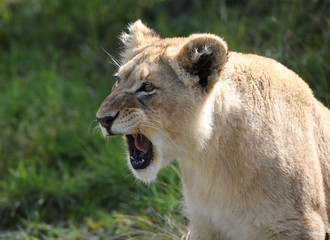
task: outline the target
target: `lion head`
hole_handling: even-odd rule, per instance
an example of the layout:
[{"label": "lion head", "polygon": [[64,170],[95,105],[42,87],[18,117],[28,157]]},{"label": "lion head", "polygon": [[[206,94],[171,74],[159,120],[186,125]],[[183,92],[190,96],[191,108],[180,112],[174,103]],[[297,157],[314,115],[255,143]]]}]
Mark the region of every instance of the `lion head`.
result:
[{"label": "lion head", "polygon": [[98,109],[97,117],[104,136],[120,135],[124,136],[128,151],[128,165],[135,176],[145,182],[149,182],[155,179],[159,170],[170,163],[174,159],[178,159],[183,154],[191,153],[196,149],[201,148],[205,139],[212,131],[212,106],[207,103],[210,95],[219,79],[219,75],[226,62],[227,46],[225,42],[217,36],[210,34],[194,34],[186,38],[167,38],[163,39],[151,29],[147,28],[140,20],[129,26],[129,32],[121,35],[121,40],[124,46],[121,55],[121,63],[119,69],[114,75],[116,81],[109,96],[107,96]]}]

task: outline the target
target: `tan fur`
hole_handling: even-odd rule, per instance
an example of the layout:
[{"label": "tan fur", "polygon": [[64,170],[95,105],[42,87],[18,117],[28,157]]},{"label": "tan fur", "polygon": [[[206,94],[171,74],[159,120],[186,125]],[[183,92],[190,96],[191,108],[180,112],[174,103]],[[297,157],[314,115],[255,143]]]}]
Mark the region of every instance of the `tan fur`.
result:
[{"label": "tan fur", "polygon": [[[324,240],[326,231],[329,232],[330,205],[330,111],[315,98],[307,84],[296,74],[274,60],[250,54],[228,52],[226,43],[220,38],[211,34],[194,34],[186,38],[168,38],[162,39],[153,31],[138,21],[129,27],[129,32],[122,35],[123,46],[121,65],[116,75],[120,80],[98,110],[97,117],[113,116],[119,112],[111,128],[112,133],[122,135],[141,133],[151,140],[153,146],[154,158],[150,166],[142,170],[136,170],[130,167],[135,176],[145,182],[154,180],[159,170],[170,163],[173,159],[177,159],[181,169],[185,201],[190,224],[191,239],[271,239],[275,240],[312,239]],[[150,95],[137,91],[144,82],[152,82],[156,88]],[[206,82],[201,81],[205,69],[209,69]],[[107,131],[102,127],[103,135],[108,135]],[[197,64],[206,64],[204,68]]]}]

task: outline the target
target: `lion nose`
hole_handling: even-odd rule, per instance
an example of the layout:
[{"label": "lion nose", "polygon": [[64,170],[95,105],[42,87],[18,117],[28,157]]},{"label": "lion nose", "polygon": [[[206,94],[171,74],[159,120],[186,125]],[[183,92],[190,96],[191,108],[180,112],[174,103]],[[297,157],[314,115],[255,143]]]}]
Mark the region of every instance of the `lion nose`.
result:
[{"label": "lion nose", "polygon": [[107,116],[100,118],[97,117],[97,119],[101,125],[105,128],[110,128],[112,125],[114,121],[117,117],[118,117],[119,113],[118,111],[117,113],[114,117],[110,116]]}]

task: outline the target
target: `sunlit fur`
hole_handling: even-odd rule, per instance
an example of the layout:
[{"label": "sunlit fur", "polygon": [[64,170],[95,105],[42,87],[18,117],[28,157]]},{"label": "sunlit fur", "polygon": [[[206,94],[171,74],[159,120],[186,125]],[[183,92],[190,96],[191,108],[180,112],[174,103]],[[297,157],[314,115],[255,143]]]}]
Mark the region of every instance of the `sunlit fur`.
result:
[{"label": "sunlit fur", "polygon": [[[186,38],[161,38],[153,31],[138,21],[130,26],[128,33],[124,33],[121,38],[123,45],[120,67],[115,76],[121,79],[101,105],[97,113],[98,117],[113,116],[119,111],[119,116],[114,122],[111,129],[112,133],[121,135],[141,133],[152,141],[154,152],[154,158],[150,166],[143,170],[131,170],[135,176],[145,182],[154,180],[159,170],[170,163],[174,158],[178,160],[182,174],[183,190],[187,212],[190,222],[190,235],[192,240],[225,239],[246,239],[301,240],[313,239],[324,240],[326,231],[330,232],[329,228],[330,202],[330,111],[315,98],[307,84],[296,74],[274,60],[254,55],[229,52],[226,44],[220,37],[210,34],[194,34]],[[203,70],[198,65],[202,57],[210,68],[207,84],[202,85],[198,74],[203,75]],[[155,91],[149,95],[137,92],[144,82],[149,82],[155,85]]]}]

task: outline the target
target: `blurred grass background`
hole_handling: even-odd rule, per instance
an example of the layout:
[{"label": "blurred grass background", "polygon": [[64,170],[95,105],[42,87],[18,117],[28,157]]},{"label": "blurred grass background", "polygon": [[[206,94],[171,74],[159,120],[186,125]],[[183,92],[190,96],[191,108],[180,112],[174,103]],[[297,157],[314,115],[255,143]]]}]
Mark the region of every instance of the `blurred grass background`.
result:
[{"label": "blurred grass background", "polygon": [[92,1],[56,0],[0,0],[0,239],[180,239],[185,232],[186,220],[183,216],[182,197],[180,193],[179,169],[175,165],[162,171],[157,183],[146,186],[134,180],[126,166],[123,147],[120,138],[104,140],[96,127],[95,114],[101,101],[108,95],[112,84],[111,74],[116,70],[103,48],[116,57],[119,50],[118,36],[130,22],[140,19],[164,37],[185,36],[195,32],[209,32],[223,36],[232,51],[248,52],[274,58],[296,72],[309,83],[318,99],[330,107],[329,75],[330,53],[330,0],[298,0],[272,1],[214,0],[203,1],[193,0],[96,0]]}]

